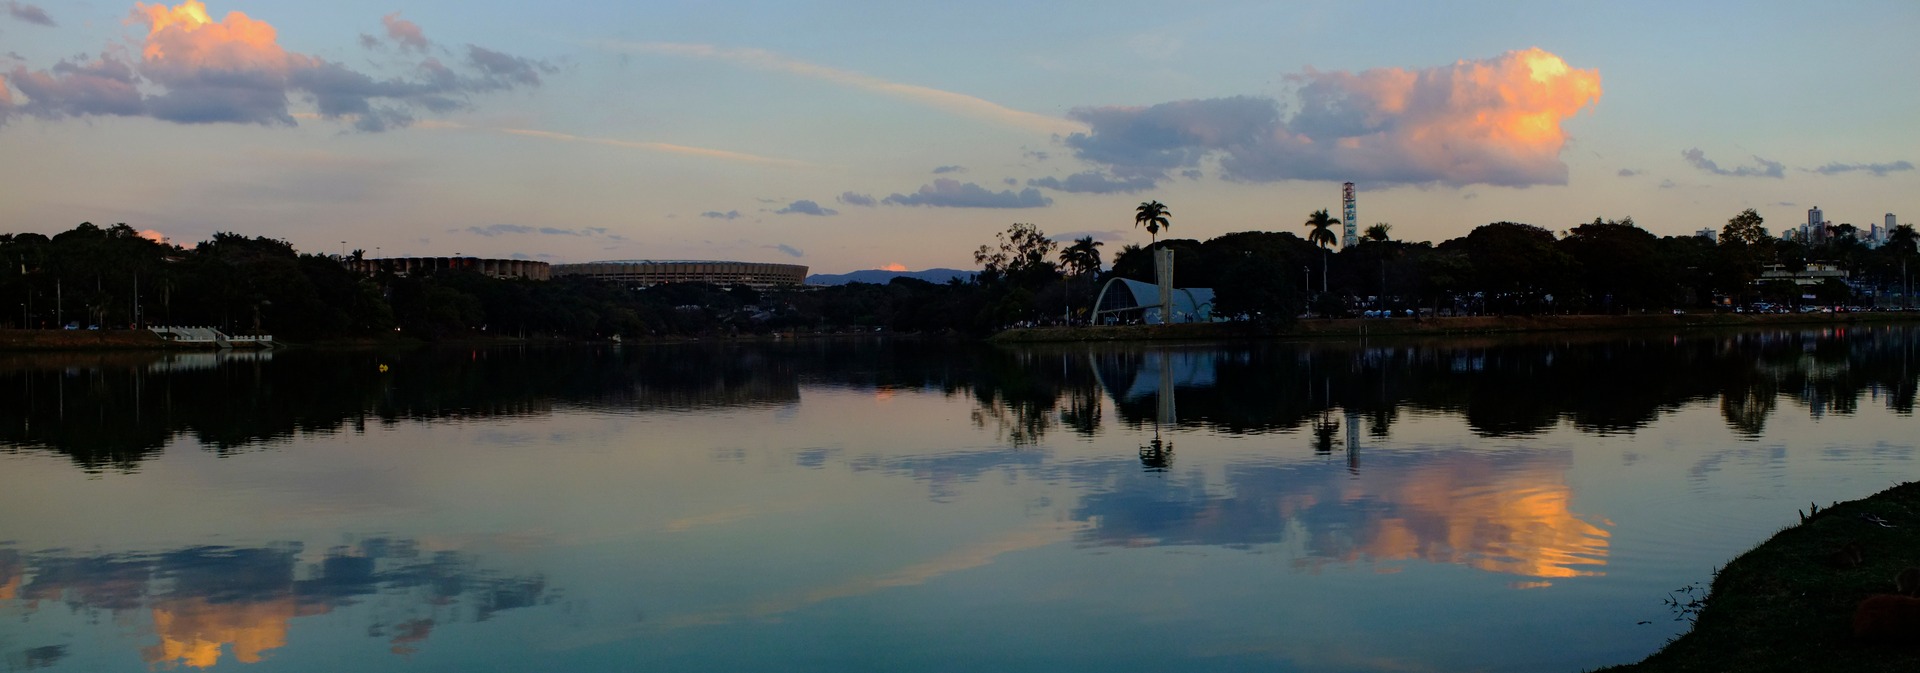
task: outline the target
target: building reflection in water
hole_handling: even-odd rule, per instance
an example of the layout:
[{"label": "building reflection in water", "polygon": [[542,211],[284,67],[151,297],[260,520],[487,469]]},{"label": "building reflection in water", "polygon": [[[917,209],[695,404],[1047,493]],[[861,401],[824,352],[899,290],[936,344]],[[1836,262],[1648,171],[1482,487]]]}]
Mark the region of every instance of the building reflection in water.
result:
[{"label": "building reflection in water", "polygon": [[391,652],[407,655],[417,650],[437,623],[487,620],[500,611],[543,604],[552,598],[542,577],[506,575],[481,568],[466,553],[428,550],[409,540],[371,539],[354,546],[330,549],[318,563],[302,563],[299,544],[254,548],[198,547],[153,554],[76,556],[60,551],[29,553],[0,548],[0,595],[30,620],[43,608],[58,605],[74,611],[111,614],[116,621],[143,611],[150,617],[154,643],[141,649],[142,660],[155,667],[209,668],[228,656],[241,663],[258,663],[286,644],[296,618],[324,615],[376,595],[371,636],[388,637]]}]

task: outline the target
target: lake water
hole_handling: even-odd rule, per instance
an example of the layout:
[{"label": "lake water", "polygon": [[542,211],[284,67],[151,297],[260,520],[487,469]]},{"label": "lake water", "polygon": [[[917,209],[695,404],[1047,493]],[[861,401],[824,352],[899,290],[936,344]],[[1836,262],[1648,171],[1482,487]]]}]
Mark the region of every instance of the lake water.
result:
[{"label": "lake water", "polygon": [[1917,330],[1879,326],[1712,334],[1559,335],[1496,339],[1007,349],[929,341],[850,340],[760,344],[149,356],[77,354],[0,357],[0,649],[7,670],[140,671],[186,667],[249,671],[885,671],[1571,671],[1643,658],[1688,625],[1664,601],[1788,523],[1809,503],[1859,498],[1915,477]]}]

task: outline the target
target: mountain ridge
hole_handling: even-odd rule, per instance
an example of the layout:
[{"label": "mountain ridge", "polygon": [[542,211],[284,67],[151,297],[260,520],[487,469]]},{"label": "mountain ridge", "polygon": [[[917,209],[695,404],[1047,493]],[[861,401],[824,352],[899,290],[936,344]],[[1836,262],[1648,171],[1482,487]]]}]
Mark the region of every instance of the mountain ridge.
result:
[{"label": "mountain ridge", "polygon": [[971,279],[975,272],[944,268],[935,268],[918,271],[896,271],[881,269],[860,270],[842,274],[813,274],[806,277],[805,285],[839,285],[856,282],[879,284],[885,284],[898,277],[907,277],[943,285],[955,277],[964,280]]}]

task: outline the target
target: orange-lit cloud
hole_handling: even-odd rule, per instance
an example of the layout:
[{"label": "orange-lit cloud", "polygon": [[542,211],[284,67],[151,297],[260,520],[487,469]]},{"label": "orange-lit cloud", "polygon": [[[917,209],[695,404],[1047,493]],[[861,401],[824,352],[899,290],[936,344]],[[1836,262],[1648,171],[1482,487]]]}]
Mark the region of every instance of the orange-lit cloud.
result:
[{"label": "orange-lit cloud", "polygon": [[138,232],[139,237],[158,243],[165,243],[167,238],[164,234],[156,229],[146,229]]},{"label": "orange-lit cloud", "polygon": [[903,272],[908,271],[908,268],[902,264],[898,263],[890,263],[879,268],[884,271]]},{"label": "orange-lit cloud", "polygon": [[[111,46],[90,62],[80,59],[62,61],[45,70],[11,69],[7,80],[25,96],[26,103],[14,104],[6,81],[0,81],[0,123],[13,113],[51,119],[73,116],[145,116],[176,123],[230,123],[293,126],[297,117],[288,107],[295,94],[312,101],[319,118],[349,122],[362,131],[378,131],[410,124],[419,112],[442,113],[470,106],[470,94],[540,85],[540,74],[554,70],[547,64],[467,44],[462,61],[452,66],[425,55],[401,76],[376,77],[319,57],[286,51],[277,41],[277,30],[267,22],[233,10],[218,18],[199,0],[184,0],[177,5],[135,3],[127,21],[147,28],[134,56]],[[428,43],[417,25],[390,15],[384,20],[389,36],[405,50],[424,52]]]},{"label": "orange-lit cloud", "polygon": [[[152,607],[153,627],[161,639],[159,644],[145,648],[142,653],[144,662],[163,668],[171,668],[183,665],[194,668],[209,668],[219,663],[225,645],[231,645],[234,659],[243,663],[257,663],[263,660],[265,652],[285,645],[290,621],[294,616],[301,616],[301,606],[289,595],[278,599],[261,602],[217,602],[198,597],[164,600]],[[315,614],[326,611],[324,606],[310,606],[307,612]]]},{"label": "orange-lit cloud", "polygon": [[1065,142],[1081,159],[1105,166],[1115,179],[1166,179],[1175,170],[1197,168],[1205,158],[1218,157],[1219,168],[1228,179],[1262,182],[1292,179],[1345,180],[1376,184],[1520,185],[1565,184],[1568,170],[1558,157],[1569,141],[1561,123],[1597,102],[1602,92],[1599,71],[1573,68],[1555,54],[1533,48],[1426,69],[1379,68],[1356,73],[1308,71],[1288,78],[1298,85],[1292,117],[1282,118],[1280,101],[1252,96],[1170,102],[1148,107],[1079,108],[1069,115],[1092,126],[1091,132],[1069,135]]},{"label": "orange-lit cloud", "polygon": [[[1556,456],[1533,457],[1526,460],[1494,460],[1475,454],[1455,454],[1403,471],[1365,471],[1357,478],[1339,483],[1334,497],[1343,502],[1376,502],[1390,505],[1366,510],[1362,521],[1352,522],[1342,531],[1314,531],[1308,545],[1316,555],[1308,562],[1409,559],[1464,565],[1482,570],[1536,578],[1565,578],[1597,574],[1608,558],[1610,533],[1571,512],[1572,489],[1565,481],[1566,459]],[[1282,503],[1283,511],[1311,503]]]},{"label": "orange-lit cloud", "polygon": [[1305,554],[1296,564],[1309,569],[1336,563],[1393,563],[1407,561],[1453,564],[1526,578],[1520,583],[1599,574],[1609,559],[1610,532],[1572,511],[1573,490],[1564,477],[1572,462],[1568,454],[1545,452],[1443,452],[1424,454],[1372,453],[1371,465],[1354,474],[1271,468],[1236,469],[1225,498],[1196,492],[1192,499],[1171,501],[1102,494],[1087,497],[1075,516],[1095,523],[1081,538],[1101,545],[1134,546],[1213,544],[1238,545],[1278,542],[1295,529],[1306,533]]},{"label": "orange-lit cloud", "polygon": [[9,600],[14,599],[18,596],[24,573],[24,566],[18,553],[11,550],[0,549],[0,600]]}]

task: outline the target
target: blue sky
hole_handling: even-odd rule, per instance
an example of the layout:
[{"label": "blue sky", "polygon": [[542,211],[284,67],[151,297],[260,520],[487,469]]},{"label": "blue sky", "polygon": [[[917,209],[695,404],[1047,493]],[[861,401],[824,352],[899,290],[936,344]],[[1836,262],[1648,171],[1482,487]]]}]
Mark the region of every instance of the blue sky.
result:
[{"label": "blue sky", "polygon": [[1631,217],[1656,234],[1686,234],[1755,207],[1777,233],[1820,205],[1830,220],[1867,227],[1887,213],[1920,218],[1915,31],[1920,9],[1914,2],[1790,3],[888,3],[568,3],[553,9],[500,3],[211,1],[197,20],[186,4],[0,1],[0,179],[5,230],[53,233],[83,221],[127,223],[190,244],[221,230],[283,238],[305,250],[515,256],[559,262],[630,258],[714,258],[805,263],[821,273],[880,267],[971,267],[971,250],[1013,222],[1033,222],[1052,235],[1096,235],[1116,247],[1148,238],[1132,224],[1133,205],[1155,198],[1173,209],[1172,236],[1201,238],[1250,229],[1299,231],[1310,210],[1339,210],[1339,182],[1358,182],[1360,224],[1391,223],[1398,238],[1441,241],[1493,220],[1523,221],[1559,231],[1594,217]]}]

